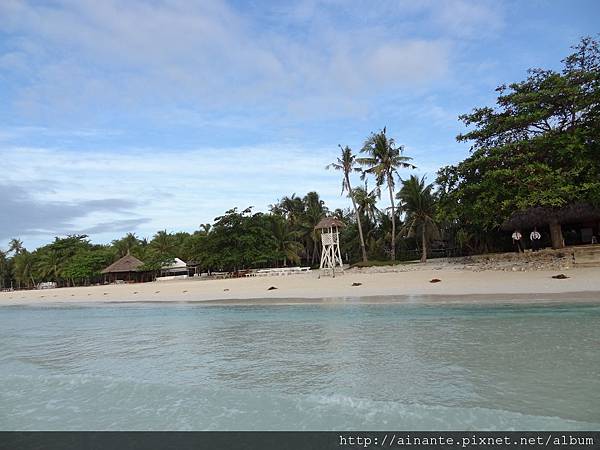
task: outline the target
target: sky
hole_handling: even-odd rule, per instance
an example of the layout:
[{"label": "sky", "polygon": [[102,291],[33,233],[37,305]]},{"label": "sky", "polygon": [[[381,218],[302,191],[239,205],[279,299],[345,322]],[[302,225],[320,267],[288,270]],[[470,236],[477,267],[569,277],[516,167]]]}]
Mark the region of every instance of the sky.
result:
[{"label": "sky", "polygon": [[192,232],[232,207],[264,211],[283,196],[316,190],[331,209],[350,206],[347,198],[340,196],[341,175],[324,167],[338,157],[340,143],[359,151],[368,135],[384,127],[419,168],[400,175],[425,175],[432,181],[438,168],[467,158],[470,144],[456,142],[455,136],[465,130],[457,116],[478,107],[494,104],[496,86],[525,79],[528,67],[556,69],[581,37],[599,33],[600,2],[594,0],[516,1],[455,0],[435,1],[389,0],[367,1],[333,0],[262,1],[117,0],[0,0],[0,249],[17,236],[31,249],[67,234],[88,234],[94,242],[105,243],[131,232],[150,239],[157,230]]}]

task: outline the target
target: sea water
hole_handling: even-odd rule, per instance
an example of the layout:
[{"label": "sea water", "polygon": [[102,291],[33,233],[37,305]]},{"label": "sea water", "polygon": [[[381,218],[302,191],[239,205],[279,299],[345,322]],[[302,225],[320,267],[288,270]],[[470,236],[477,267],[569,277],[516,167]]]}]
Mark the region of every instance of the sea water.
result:
[{"label": "sea water", "polygon": [[518,429],[600,429],[600,305],[545,305],[467,306],[414,304],[257,305],[225,306],[190,304],[154,304],[0,308],[0,430],[331,430],[352,429],[387,430]]}]

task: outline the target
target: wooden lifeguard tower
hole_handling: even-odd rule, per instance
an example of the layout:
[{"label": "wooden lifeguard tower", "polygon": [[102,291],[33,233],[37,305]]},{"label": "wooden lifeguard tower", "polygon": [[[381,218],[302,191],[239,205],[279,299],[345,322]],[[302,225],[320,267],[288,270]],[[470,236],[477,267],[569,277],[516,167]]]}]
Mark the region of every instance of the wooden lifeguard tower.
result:
[{"label": "wooden lifeguard tower", "polygon": [[335,217],[325,217],[315,226],[315,230],[321,230],[321,235],[322,249],[320,265],[320,270],[331,270],[334,277],[336,268],[343,272],[343,265],[339,243],[339,229],[345,226],[343,222]]}]

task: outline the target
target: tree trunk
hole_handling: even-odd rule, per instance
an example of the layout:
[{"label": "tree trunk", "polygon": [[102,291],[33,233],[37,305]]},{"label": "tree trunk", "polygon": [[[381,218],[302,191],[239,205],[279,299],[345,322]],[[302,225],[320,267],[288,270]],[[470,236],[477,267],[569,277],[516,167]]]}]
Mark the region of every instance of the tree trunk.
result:
[{"label": "tree trunk", "polygon": [[391,247],[392,245],[391,252],[391,260],[394,261],[395,259],[395,237],[396,233],[395,228],[395,208],[393,194],[392,186],[390,182],[388,180],[389,195],[390,193],[391,208],[392,218],[391,216],[392,222],[392,226]]},{"label": "tree trunk", "polygon": [[420,261],[421,263],[425,263],[427,259],[427,246],[426,231],[426,227],[423,223],[422,236],[422,255]]},{"label": "tree trunk", "polygon": [[556,220],[552,220],[549,224],[551,240],[552,242],[552,248],[557,249],[564,248],[564,240],[562,235],[562,231],[560,223]]},{"label": "tree trunk", "polygon": [[349,194],[352,202],[356,217],[358,227],[362,257],[363,262],[368,262],[367,256],[363,233],[362,226],[359,213],[355,202],[348,174],[346,174],[346,181],[348,189]]}]

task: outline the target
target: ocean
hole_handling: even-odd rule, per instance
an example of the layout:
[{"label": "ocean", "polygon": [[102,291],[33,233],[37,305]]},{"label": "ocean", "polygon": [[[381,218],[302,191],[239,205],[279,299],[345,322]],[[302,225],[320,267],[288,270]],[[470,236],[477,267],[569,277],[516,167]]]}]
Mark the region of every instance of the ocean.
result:
[{"label": "ocean", "polygon": [[487,305],[364,304],[353,302],[347,304],[287,305],[118,304],[67,306],[0,306],[0,430],[497,430],[600,430],[600,304]]}]

